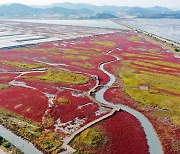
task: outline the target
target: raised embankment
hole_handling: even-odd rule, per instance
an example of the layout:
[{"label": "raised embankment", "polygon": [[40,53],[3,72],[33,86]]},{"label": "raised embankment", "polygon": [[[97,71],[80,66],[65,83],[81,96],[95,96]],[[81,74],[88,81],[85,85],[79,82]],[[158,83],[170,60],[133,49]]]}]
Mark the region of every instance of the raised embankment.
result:
[{"label": "raised embankment", "polygon": [[130,30],[134,31],[138,33],[142,33],[152,38],[160,41],[164,43],[166,43],[170,45],[171,45],[176,48],[180,48],[180,43],[178,43],[174,41],[167,39],[152,33],[145,31],[141,29],[138,29],[134,27],[128,25],[120,22],[116,20],[110,20],[113,22],[120,25],[125,27],[129,30]]}]

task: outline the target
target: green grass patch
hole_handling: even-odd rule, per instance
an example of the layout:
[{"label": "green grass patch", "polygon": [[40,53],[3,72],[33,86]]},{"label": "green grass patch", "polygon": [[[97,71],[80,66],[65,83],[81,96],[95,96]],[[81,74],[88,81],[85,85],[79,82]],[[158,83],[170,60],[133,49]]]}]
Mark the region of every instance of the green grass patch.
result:
[{"label": "green grass patch", "polygon": [[171,120],[175,125],[180,126],[180,114],[177,116],[173,116],[170,118]]},{"label": "green grass patch", "polygon": [[141,38],[136,36],[132,36],[128,37],[128,39],[129,41],[141,43]]},{"label": "green grass patch", "polygon": [[83,56],[69,55],[65,55],[67,56],[63,56],[67,59],[77,60],[81,60],[85,61],[91,59],[87,56]]},{"label": "green grass patch", "polygon": [[62,142],[60,139],[58,134],[54,132],[50,132],[50,131],[48,132],[43,132],[42,136],[35,140],[35,142],[38,146],[39,147],[42,149],[43,149],[48,153],[59,153],[63,151],[64,149],[61,148]]},{"label": "green grass patch", "polygon": [[2,90],[10,87],[10,85],[4,84],[0,84],[0,90]]},{"label": "green grass patch", "polygon": [[47,71],[45,75],[35,76],[25,76],[22,78],[29,79],[36,79],[45,81],[50,82],[59,83],[59,82],[71,84],[83,84],[88,83],[89,79],[89,78],[80,74],[76,73],[69,72],[56,70],[54,69],[51,69],[47,70]]},{"label": "green grass patch", "polygon": [[143,67],[147,68],[148,67],[152,69],[157,68],[163,69],[166,70],[171,70],[175,71],[180,68],[176,67],[173,67],[175,66],[171,63],[173,65],[169,66],[171,65],[167,65],[163,64],[163,62],[158,65],[159,64],[149,63],[147,62],[149,61],[134,61],[133,64],[136,64],[141,65],[136,67]]},{"label": "green grass patch", "polygon": [[91,44],[99,45],[108,47],[112,47],[116,46],[116,43],[111,41],[91,41]]},{"label": "green grass patch", "polygon": [[80,134],[76,137],[75,138],[72,142],[72,144],[75,143],[80,144],[84,144],[88,146],[95,146],[101,143],[102,143],[103,139],[103,138],[100,132],[94,129],[90,128],[87,129]]},{"label": "green grass patch", "polygon": [[45,65],[36,64],[32,64],[19,62],[14,62],[6,61],[2,61],[3,63],[9,65],[13,66],[17,68],[24,69],[36,69],[41,68]]},{"label": "green grass patch", "polygon": [[159,59],[159,57],[154,57],[150,55],[140,55],[132,53],[127,53],[123,54],[124,56],[129,57],[143,58],[148,58]]},{"label": "green grass patch", "polygon": [[[180,113],[180,98],[178,95],[176,96],[163,92],[163,90],[177,94],[180,92],[180,77],[167,74],[165,74],[155,73],[143,71],[139,74],[138,70],[131,67],[132,65],[130,61],[124,61],[122,66],[119,70],[119,76],[123,81],[125,91],[130,97],[144,105],[146,105],[160,108],[171,113],[170,119],[177,125],[179,120],[177,118]],[[145,91],[140,89],[139,87],[140,85],[144,85],[149,87],[149,90]],[[161,90],[155,90],[151,89],[151,87],[156,88]]]},{"label": "green grass patch", "polygon": [[175,68],[173,69],[179,69],[180,68],[180,64],[171,62],[172,63],[163,61],[157,60],[144,60],[140,62],[145,62],[147,65],[147,63],[154,67],[159,67],[163,68],[168,67],[166,68],[170,67],[174,67],[172,68],[171,69]]},{"label": "green grass patch", "polygon": [[74,62],[71,64],[85,68],[93,68],[93,65],[89,63],[84,63]]},{"label": "green grass patch", "polygon": [[58,102],[62,104],[68,104],[69,102],[70,101],[66,98],[63,97],[59,98],[58,97]]}]

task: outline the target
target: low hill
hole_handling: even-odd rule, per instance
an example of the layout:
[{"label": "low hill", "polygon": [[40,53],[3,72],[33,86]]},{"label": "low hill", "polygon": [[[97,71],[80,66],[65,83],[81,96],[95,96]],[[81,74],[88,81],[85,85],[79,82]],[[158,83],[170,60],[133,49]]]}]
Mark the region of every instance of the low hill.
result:
[{"label": "low hill", "polygon": [[165,7],[161,7],[157,6],[148,8],[135,7],[119,6],[97,6],[85,3],[78,3],[76,4],[67,2],[65,3],[58,3],[50,5],[44,6],[28,6],[16,3],[15,4],[3,5],[0,6],[0,16],[3,17],[27,17],[42,16],[46,15],[51,16],[55,15],[66,16],[66,17],[71,16],[76,16],[76,18],[81,17],[101,19],[106,18],[104,19],[113,18],[119,15],[119,14],[123,14],[133,16],[140,18],[180,18],[180,11],[172,11],[172,10]]}]

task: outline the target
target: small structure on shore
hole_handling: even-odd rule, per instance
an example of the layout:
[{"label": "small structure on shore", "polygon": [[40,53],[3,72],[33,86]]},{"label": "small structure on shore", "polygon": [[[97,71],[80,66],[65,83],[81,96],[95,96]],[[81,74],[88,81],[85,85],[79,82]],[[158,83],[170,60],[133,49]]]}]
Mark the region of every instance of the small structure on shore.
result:
[{"label": "small structure on shore", "polygon": [[149,87],[147,86],[139,86],[139,89],[146,91],[150,90],[149,89]]}]

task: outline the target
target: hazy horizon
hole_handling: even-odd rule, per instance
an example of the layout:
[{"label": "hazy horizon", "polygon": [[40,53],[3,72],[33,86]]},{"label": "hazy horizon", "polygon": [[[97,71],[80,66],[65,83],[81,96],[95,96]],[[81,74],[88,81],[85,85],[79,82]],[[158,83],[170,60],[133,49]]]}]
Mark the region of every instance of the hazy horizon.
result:
[{"label": "hazy horizon", "polygon": [[37,0],[39,1],[33,0],[26,1],[22,0],[7,0],[3,2],[1,0],[0,4],[3,5],[1,4],[14,3],[19,3],[27,5],[49,5],[55,3],[71,2],[72,3],[87,3],[100,6],[102,5],[106,5],[123,6],[131,6],[148,7],[158,6],[172,8],[176,9],[180,9],[180,5],[179,0],[150,0],[152,1],[146,0],[133,0],[133,3],[132,0],[118,0],[120,1],[114,0],[110,0],[112,1],[106,0],[99,0],[101,1],[93,0],[50,0],[52,1],[46,0]]}]

